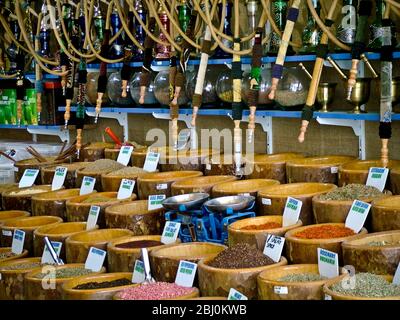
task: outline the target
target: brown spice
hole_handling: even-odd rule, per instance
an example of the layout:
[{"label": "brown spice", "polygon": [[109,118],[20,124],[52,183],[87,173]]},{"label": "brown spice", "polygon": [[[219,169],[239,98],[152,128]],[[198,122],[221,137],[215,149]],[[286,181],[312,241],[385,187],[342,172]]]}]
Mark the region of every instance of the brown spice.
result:
[{"label": "brown spice", "polygon": [[117,199],[116,198],[112,198],[99,196],[92,196],[94,197],[90,197],[82,201],[82,203],[99,203],[112,201]]},{"label": "brown spice", "polygon": [[117,244],[116,247],[119,248],[144,248],[158,246],[163,245],[163,243],[159,241],[151,240],[137,240],[139,241],[134,241],[123,243]]},{"label": "brown spice", "polygon": [[333,225],[322,225],[308,228],[302,231],[295,233],[294,236],[298,238],[305,239],[323,239],[338,238],[351,236],[355,234],[353,230],[349,228],[343,226]]},{"label": "brown spice", "polygon": [[95,289],[110,288],[124,286],[132,284],[132,282],[125,278],[121,278],[123,279],[112,280],[114,281],[96,282],[90,282],[78,285],[72,289],[79,290],[90,290]]},{"label": "brown spice", "polygon": [[268,223],[257,225],[251,225],[245,226],[239,229],[242,230],[266,230],[280,228],[282,225],[279,223],[274,222],[270,222]]}]

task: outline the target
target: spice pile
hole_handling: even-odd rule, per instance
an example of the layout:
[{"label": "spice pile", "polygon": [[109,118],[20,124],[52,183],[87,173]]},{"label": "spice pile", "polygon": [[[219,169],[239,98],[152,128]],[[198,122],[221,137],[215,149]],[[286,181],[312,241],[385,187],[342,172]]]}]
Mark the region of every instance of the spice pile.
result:
[{"label": "spice pile", "polygon": [[289,274],[285,276],[278,279],[278,281],[283,282],[302,282],[319,281],[325,279],[318,274],[314,273],[300,273],[298,274]]},{"label": "spice pile", "polygon": [[114,201],[117,199],[115,198],[111,198],[109,197],[99,196],[94,195],[82,201],[82,203],[98,203]]},{"label": "spice pile", "polygon": [[346,237],[350,236],[355,235],[353,230],[344,226],[336,225],[321,225],[319,226],[311,227],[298,232],[293,235],[298,238],[305,239],[326,239]]},{"label": "spice pile", "polygon": [[274,222],[270,222],[268,223],[257,225],[251,225],[245,226],[239,229],[242,230],[265,230],[274,229],[282,227],[283,226],[279,223]]},{"label": "spice pile", "polygon": [[107,176],[121,176],[126,177],[124,176],[134,175],[139,173],[146,172],[146,171],[141,168],[137,167],[124,167],[124,168],[108,173]]},{"label": "spice pile", "polygon": [[326,201],[335,200],[340,201],[360,199],[364,199],[380,197],[384,194],[378,189],[372,186],[368,186],[360,184],[348,184],[348,185],[334,189],[334,190],[322,195],[320,195],[316,198],[319,200]]},{"label": "spice pile", "polygon": [[109,172],[118,170],[125,167],[125,166],[116,161],[108,159],[99,159],[88,165],[80,172],[85,173],[97,172],[102,173],[109,173]]},{"label": "spice pile", "polygon": [[383,297],[400,296],[400,286],[389,282],[381,276],[369,273],[359,273],[355,275],[355,284],[354,288],[347,288],[350,286],[343,286],[341,282],[334,284],[330,289],[338,293],[346,295],[364,297],[373,297],[378,298]]},{"label": "spice pile", "polygon": [[137,240],[139,241],[134,241],[123,243],[117,244],[116,247],[119,248],[144,248],[158,246],[163,245],[163,243],[159,241],[151,240]]},{"label": "spice pile", "polygon": [[246,243],[239,243],[235,245],[226,249],[218,254],[213,260],[208,263],[209,266],[217,268],[233,269],[244,268],[252,268],[264,266],[269,265],[275,263],[272,259],[265,255],[259,250],[252,246]]},{"label": "spice pile", "polygon": [[373,241],[367,244],[370,246],[385,246],[400,245],[400,241]]},{"label": "spice pile", "polygon": [[19,190],[10,192],[9,194],[10,196],[21,195],[30,195],[47,192],[51,191],[49,189],[33,188],[28,188],[30,189]]},{"label": "spice pile", "polygon": [[6,266],[4,266],[0,267],[0,271],[13,270],[28,270],[40,267],[42,263],[38,262],[32,262],[30,263],[18,263]]},{"label": "spice pile", "polygon": [[280,105],[288,107],[298,106],[304,104],[306,101],[307,96],[308,92],[306,90],[298,91],[295,92],[291,90],[279,90],[279,88],[276,92],[275,97],[275,101],[279,103]]},{"label": "spice pile", "polygon": [[10,251],[8,252],[0,252],[0,260],[9,258],[16,255],[16,254]]},{"label": "spice pile", "polygon": [[144,284],[134,287],[126,289],[117,294],[118,298],[125,300],[152,300],[167,299],[171,299],[175,298],[179,296],[187,295],[193,292],[196,289],[192,287],[186,287],[180,286],[174,283],[160,282],[156,282],[154,283]]},{"label": "spice pile", "polygon": [[95,289],[110,288],[124,286],[132,284],[132,282],[125,278],[121,278],[123,279],[112,280],[114,281],[94,282],[90,282],[78,285],[72,289],[79,290],[90,290]]},{"label": "spice pile", "polygon": [[85,269],[84,267],[66,267],[68,268],[58,269],[53,273],[47,274],[49,273],[40,273],[35,276],[35,278],[42,279],[45,277],[50,276],[54,277],[55,279],[76,277],[86,275],[87,275],[93,272],[89,269]]}]

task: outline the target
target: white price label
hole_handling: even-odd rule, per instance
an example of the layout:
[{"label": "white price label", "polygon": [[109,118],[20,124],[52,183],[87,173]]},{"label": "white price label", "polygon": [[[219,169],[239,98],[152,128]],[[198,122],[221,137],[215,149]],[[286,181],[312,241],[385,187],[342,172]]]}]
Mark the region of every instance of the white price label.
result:
[{"label": "white price label", "polygon": [[299,218],[302,206],[302,201],[295,199],[291,197],[288,197],[285,206],[283,214],[283,221],[282,226],[285,227],[293,225],[297,223]]},{"label": "white price label", "polygon": [[37,169],[26,169],[20,181],[19,182],[19,188],[30,187],[33,185],[39,173],[39,170]]},{"label": "white price label", "polygon": [[324,299],[325,300],[332,300],[332,296],[328,295],[329,294],[325,294]]},{"label": "white price label", "polygon": [[331,170],[330,170],[332,174],[338,173],[338,167],[334,166],[336,167],[331,167]]},{"label": "white price label", "polygon": [[381,191],[381,192],[384,190],[386,183],[389,171],[389,169],[388,168],[370,167],[369,172],[366,184],[367,186],[371,186],[375,187]]},{"label": "white price label", "polygon": [[206,170],[211,170],[211,164],[207,163],[206,166]]},{"label": "white price label", "polygon": [[317,248],[318,254],[318,264],[319,274],[323,277],[329,278],[333,278],[339,276],[339,271],[338,254],[321,248]]},{"label": "white price label", "polygon": [[176,242],[177,236],[178,236],[181,224],[182,223],[177,222],[167,221],[164,227],[163,234],[162,232],[161,242],[165,244],[168,244]]},{"label": "white price label", "polygon": [[132,283],[141,283],[145,281],[145,276],[144,263],[140,260],[136,260],[135,263],[132,278]]},{"label": "white price label", "polygon": [[237,195],[246,196],[250,196],[250,193],[240,193]]},{"label": "white price label", "polygon": [[51,186],[52,191],[53,191],[61,189],[64,183],[68,169],[65,167],[56,167],[52,182],[52,188]]},{"label": "white price label", "polygon": [[84,195],[89,194],[93,192],[96,180],[95,178],[87,176],[84,176],[82,182],[82,184],[80,190],[80,195]]},{"label": "white price label", "polygon": [[166,196],[167,195],[163,194],[161,195],[150,195],[148,199],[148,208],[149,212],[151,210],[159,209],[163,207],[162,204],[163,200],[165,200]]},{"label": "white price label", "polygon": [[148,172],[155,172],[157,169],[158,164],[160,157],[160,153],[150,152],[148,152],[146,156],[146,157],[143,169]]},{"label": "white price label", "polygon": [[91,247],[85,263],[85,269],[88,269],[93,271],[94,272],[99,272],[101,269],[103,265],[106,255],[106,251],[93,247]]},{"label": "white price label", "polygon": [[271,258],[273,261],[278,262],[280,261],[281,256],[285,241],[285,238],[280,236],[272,235],[268,234],[263,253],[267,256]]},{"label": "white price label", "polygon": [[90,208],[86,225],[86,230],[89,230],[94,229],[97,223],[101,207],[99,206],[92,205]]},{"label": "white price label", "polygon": [[274,286],[274,292],[275,294],[284,295],[288,294],[288,287],[284,286]]},{"label": "white price label", "polygon": [[248,299],[245,295],[238,291],[233,288],[231,288],[229,292],[227,300],[248,300]]},{"label": "white price label", "polygon": [[178,271],[176,276],[175,283],[178,285],[186,287],[192,287],[196,273],[197,268],[197,264],[196,263],[188,262],[190,261],[181,260],[178,267]]},{"label": "white price label", "polygon": [[132,195],[135,184],[135,180],[126,179],[122,179],[119,189],[117,197],[119,200],[130,198]]},{"label": "white price label", "polygon": [[121,163],[123,165],[127,166],[131,158],[131,155],[133,151],[133,146],[122,146],[119,153],[117,160],[117,162]]},{"label": "white price label", "polygon": [[396,270],[395,274],[393,278],[393,284],[400,285],[400,262]]},{"label": "white price label", "polygon": [[272,204],[271,199],[267,198],[262,198],[262,204],[265,205],[271,205]]},{"label": "white price label", "polygon": [[25,232],[17,229],[14,232],[12,243],[12,252],[15,254],[21,254],[23,251],[24,244],[25,238]]},{"label": "white price label", "polygon": [[351,229],[356,233],[360,232],[365,222],[371,207],[372,206],[368,203],[358,200],[354,200],[346,219],[345,224],[346,227]]},{"label": "white price label", "polygon": [[[55,263],[51,255],[50,251],[47,246],[48,245],[45,245],[42,256],[41,261],[42,264],[55,264]],[[61,250],[62,246],[62,242],[51,241],[51,243],[58,257],[59,257]]]},{"label": "white price label", "polygon": [[156,187],[157,190],[164,190],[168,188],[168,185],[164,183],[165,184],[157,184]]},{"label": "white price label", "polygon": [[9,237],[13,235],[12,231],[10,230],[2,230],[2,235],[4,236],[8,236]]}]

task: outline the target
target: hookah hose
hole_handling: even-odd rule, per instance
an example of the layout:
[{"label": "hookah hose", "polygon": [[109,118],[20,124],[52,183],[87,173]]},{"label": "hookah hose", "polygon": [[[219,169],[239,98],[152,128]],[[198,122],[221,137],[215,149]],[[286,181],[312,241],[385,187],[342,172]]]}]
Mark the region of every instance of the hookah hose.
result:
[{"label": "hookah hose", "polygon": [[[126,98],[127,94],[127,89],[129,79],[130,80],[132,72],[132,68],[129,64],[133,55],[133,43],[127,35],[125,35],[124,55],[123,66],[121,70],[122,88],[122,90],[121,97]],[[128,15],[128,26],[130,30],[134,30],[133,21],[134,16],[133,14],[132,7],[130,4],[130,7]]]},{"label": "hookah hose", "polygon": [[85,113],[85,98],[86,90],[87,74],[86,63],[82,57],[79,65],[78,78],[78,93],[77,102],[76,119],[77,139],[76,143],[77,157],[79,159],[81,147],[82,147],[82,131],[84,127]]}]

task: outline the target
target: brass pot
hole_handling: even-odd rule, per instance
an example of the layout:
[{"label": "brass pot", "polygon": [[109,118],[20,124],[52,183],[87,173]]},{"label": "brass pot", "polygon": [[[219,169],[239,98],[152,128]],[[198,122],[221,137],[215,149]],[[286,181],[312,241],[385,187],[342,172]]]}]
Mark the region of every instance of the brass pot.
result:
[{"label": "brass pot", "polygon": [[[371,82],[372,78],[358,78],[352,90],[352,91],[349,102],[354,106],[352,113],[359,114],[365,112],[360,109],[360,106],[368,102],[370,95],[370,90]],[[346,93],[347,93],[347,80],[343,82]]]},{"label": "brass pot", "polygon": [[337,83],[331,83],[323,82],[325,83],[320,83],[317,90],[317,100],[318,104],[322,106],[320,112],[328,112],[328,107],[333,101],[334,100]]}]

